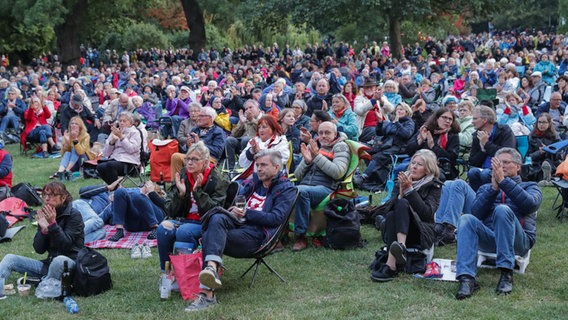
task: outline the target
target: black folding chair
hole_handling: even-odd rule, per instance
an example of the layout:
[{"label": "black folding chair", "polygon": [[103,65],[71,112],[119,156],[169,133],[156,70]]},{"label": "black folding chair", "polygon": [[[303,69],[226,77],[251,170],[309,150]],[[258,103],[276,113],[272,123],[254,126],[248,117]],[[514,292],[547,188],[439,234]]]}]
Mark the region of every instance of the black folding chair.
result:
[{"label": "black folding chair", "polygon": [[291,208],[286,217],[283,221],[278,227],[276,231],[270,239],[255,252],[249,256],[244,258],[252,258],[256,260],[254,262],[241,276],[242,279],[254,266],[254,271],[252,280],[249,286],[250,289],[255,281],[257,275],[258,269],[260,264],[264,264],[272,274],[276,275],[282,282],[286,283],[286,280],[269,265],[264,259],[267,255],[271,254],[277,243],[280,238],[288,226],[288,221],[293,211],[294,211],[296,202],[298,197],[299,191],[297,191]]}]

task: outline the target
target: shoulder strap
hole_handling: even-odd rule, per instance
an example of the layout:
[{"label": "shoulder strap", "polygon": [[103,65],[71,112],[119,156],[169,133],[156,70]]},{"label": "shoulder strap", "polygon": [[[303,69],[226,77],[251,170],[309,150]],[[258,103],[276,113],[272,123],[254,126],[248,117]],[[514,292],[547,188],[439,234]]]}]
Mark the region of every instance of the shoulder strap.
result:
[{"label": "shoulder strap", "polygon": [[141,138],[141,144],[140,151],[143,152],[144,152],[144,146],[143,148],[144,143],[144,139],[142,131],[138,128],[139,127],[134,126],[139,133]]}]

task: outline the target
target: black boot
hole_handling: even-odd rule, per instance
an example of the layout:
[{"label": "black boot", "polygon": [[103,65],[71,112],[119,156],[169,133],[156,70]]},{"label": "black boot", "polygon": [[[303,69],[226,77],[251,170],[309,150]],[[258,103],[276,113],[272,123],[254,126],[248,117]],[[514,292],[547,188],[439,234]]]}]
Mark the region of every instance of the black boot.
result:
[{"label": "black boot", "polygon": [[459,283],[458,291],[457,291],[456,295],[456,299],[461,300],[471,297],[474,293],[475,291],[479,290],[480,286],[476,282],[475,278],[468,275],[462,275],[458,277]]},{"label": "black boot", "polygon": [[509,269],[507,269],[501,268],[501,275],[496,289],[496,293],[500,295],[501,294],[508,294],[512,292],[513,286],[513,271]]}]

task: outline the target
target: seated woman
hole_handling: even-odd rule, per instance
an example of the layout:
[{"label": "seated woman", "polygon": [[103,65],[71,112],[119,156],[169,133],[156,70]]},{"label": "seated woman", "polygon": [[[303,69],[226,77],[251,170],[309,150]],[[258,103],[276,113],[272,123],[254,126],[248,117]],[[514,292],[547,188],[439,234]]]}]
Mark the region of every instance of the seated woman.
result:
[{"label": "seated woman", "polygon": [[126,175],[136,169],[141,164],[140,159],[141,135],[134,125],[134,119],[132,113],[128,112],[122,112],[119,116],[119,127],[111,126],[111,135],[106,139],[103,155],[107,160],[98,161],[97,170],[100,177],[108,184],[110,184],[118,179],[118,177]]},{"label": "seated woman", "polygon": [[402,98],[400,94],[398,92],[398,85],[395,81],[391,80],[387,80],[383,86],[384,90],[384,94],[385,96],[391,104],[395,106],[402,102]]},{"label": "seated woman", "polygon": [[472,102],[468,100],[463,100],[458,106],[458,116],[457,120],[460,126],[459,139],[460,150],[460,154],[469,154],[469,149],[470,151],[473,139],[472,135],[475,130],[473,123],[473,118],[472,114],[474,106]]},{"label": "seated woman", "polygon": [[67,263],[69,270],[74,270],[77,253],[84,245],[84,231],[83,221],[80,213],[71,206],[72,196],[61,182],[51,182],[43,187],[42,195],[44,202],[44,207],[37,212],[36,219],[38,226],[33,242],[33,246],[36,253],[41,254],[47,253],[46,259],[42,260],[11,254],[7,254],[0,263],[0,279],[2,284],[9,276],[13,270],[31,277],[43,277],[60,279],[63,271],[64,263]]},{"label": "seated woman", "polygon": [[151,231],[146,238],[151,240],[156,239],[156,231],[159,223],[164,219],[165,215],[163,208],[165,204],[165,193],[161,188],[151,181],[147,181],[142,188],[119,188],[114,191],[114,196],[112,208],[112,222],[116,227],[116,233],[107,240],[116,242],[125,236],[125,229],[132,232]]},{"label": "seated woman", "polygon": [[354,141],[358,141],[358,123],[356,114],[351,110],[350,105],[344,95],[339,93],[332,96],[332,106],[329,112],[332,118],[331,122],[336,124],[338,131],[346,134],[347,138]]},{"label": "seated woman", "polygon": [[395,188],[389,201],[393,201],[391,210],[384,215],[384,222],[381,227],[383,240],[389,247],[387,263],[370,275],[373,281],[385,282],[394,279],[399,271],[402,271],[406,262],[406,247],[428,249],[433,243],[422,243],[419,224],[425,227],[434,222],[434,216],[440,200],[442,183],[438,178],[439,172],[436,155],[431,150],[423,149],[417,151],[411,159],[408,171],[399,173],[398,178],[398,187]]},{"label": "seated woman", "polygon": [[294,154],[300,154],[300,131],[296,126],[295,128],[296,119],[295,115],[294,110],[289,108],[285,108],[280,112],[279,117],[279,123],[282,128],[284,134],[289,142],[292,141],[292,149]]},{"label": "seated woman", "polygon": [[94,159],[95,155],[90,149],[90,137],[85,125],[80,116],[76,116],[70,119],[69,129],[64,133],[62,143],[62,148],[61,152],[63,155],[57,172],[49,178],[57,178],[60,180],[70,180],[73,171],[78,171],[81,165],[80,158],[84,156],[89,160]]},{"label": "seated woman", "polygon": [[249,140],[246,147],[239,156],[239,165],[241,168],[245,168],[245,171],[236,177],[237,180],[244,180],[250,178],[256,170],[254,163],[255,154],[262,150],[270,149],[279,151],[282,157],[283,167],[285,167],[290,155],[288,143],[286,136],[283,134],[282,129],[274,117],[264,114],[258,122],[257,135]]},{"label": "seated woman", "polygon": [[302,127],[307,128],[309,128],[310,119],[311,118],[304,113],[307,111],[307,106],[304,100],[294,100],[292,104],[292,108],[294,111],[296,118],[295,127],[299,129]]},{"label": "seated woman", "polygon": [[509,125],[516,136],[524,135],[528,135],[533,128],[533,126],[536,120],[531,110],[522,100],[517,94],[513,92],[505,95],[505,102],[499,105],[496,110],[497,118],[497,123]]},{"label": "seated woman", "polygon": [[545,186],[550,182],[552,174],[555,172],[557,166],[562,159],[560,159],[544,151],[543,148],[560,140],[553,124],[552,116],[545,112],[540,114],[535,127],[529,136],[529,147],[527,156],[531,158],[532,164],[526,164],[522,166],[523,181],[539,181],[539,185]]},{"label": "seated woman", "polygon": [[187,152],[187,141],[190,134],[193,130],[198,127],[198,119],[201,112],[202,107],[199,102],[192,102],[189,106],[189,117],[181,122],[177,134],[177,138],[179,145],[180,152]]},{"label": "seated woman", "polygon": [[215,124],[227,132],[231,132],[232,125],[230,121],[230,115],[226,108],[223,104],[223,98],[218,96],[213,96],[210,101],[210,106],[215,110],[217,114],[214,120]]},{"label": "seated woman", "polygon": [[[459,124],[456,120],[455,114],[446,108],[438,108],[420,129],[418,133],[410,140],[406,149],[406,153],[411,156],[418,150],[423,149],[428,149],[433,151],[436,155],[438,160],[438,164],[444,176],[444,180],[453,180],[459,175],[456,167],[459,150],[459,136],[460,128]],[[404,162],[397,170],[402,171],[406,165]]]},{"label": "seated woman", "polygon": [[165,206],[168,218],[160,224],[157,230],[158,247],[161,271],[165,270],[165,262],[169,260],[169,256],[173,251],[175,241],[191,243],[196,248],[202,235],[200,216],[216,206],[223,206],[229,182],[214,165],[210,160],[209,150],[202,141],[190,145],[185,158],[185,168],[175,175],[176,187],[172,189]]},{"label": "seated woman", "polygon": [[56,144],[53,138],[53,133],[52,128],[47,121],[51,116],[49,109],[45,106],[42,106],[40,98],[33,96],[35,97],[30,98],[29,107],[24,113],[24,117],[25,125],[23,133],[21,135],[21,143],[26,149],[26,140],[29,138],[40,143],[42,151],[41,157],[45,158],[49,158],[48,149],[48,144],[52,152],[57,152],[61,149]]},{"label": "seated woman", "polygon": [[375,111],[377,115],[378,122],[376,128],[376,135],[382,137],[379,145],[374,151],[373,158],[365,170],[363,174],[354,176],[353,181],[358,188],[371,191],[375,191],[383,188],[388,179],[389,169],[391,166],[391,155],[401,154],[405,152],[405,146],[408,141],[414,132],[414,122],[411,117],[412,111],[408,105],[402,102],[395,108],[395,115],[391,122],[387,117],[382,115],[379,111]]}]

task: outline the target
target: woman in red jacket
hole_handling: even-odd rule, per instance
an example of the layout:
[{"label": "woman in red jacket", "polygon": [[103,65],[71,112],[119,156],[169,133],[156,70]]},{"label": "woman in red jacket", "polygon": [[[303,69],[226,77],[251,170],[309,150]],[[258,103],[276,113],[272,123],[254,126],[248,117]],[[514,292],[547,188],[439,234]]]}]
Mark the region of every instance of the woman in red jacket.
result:
[{"label": "woman in red jacket", "polygon": [[27,138],[37,141],[41,144],[42,152],[41,156],[44,158],[49,158],[48,149],[48,143],[51,148],[52,153],[61,150],[57,147],[53,137],[52,127],[48,124],[47,120],[51,117],[51,113],[47,107],[41,103],[41,100],[35,96],[30,99],[28,110],[25,111],[24,116],[25,126],[24,131],[21,136],[21,144],[25,147]]}]

